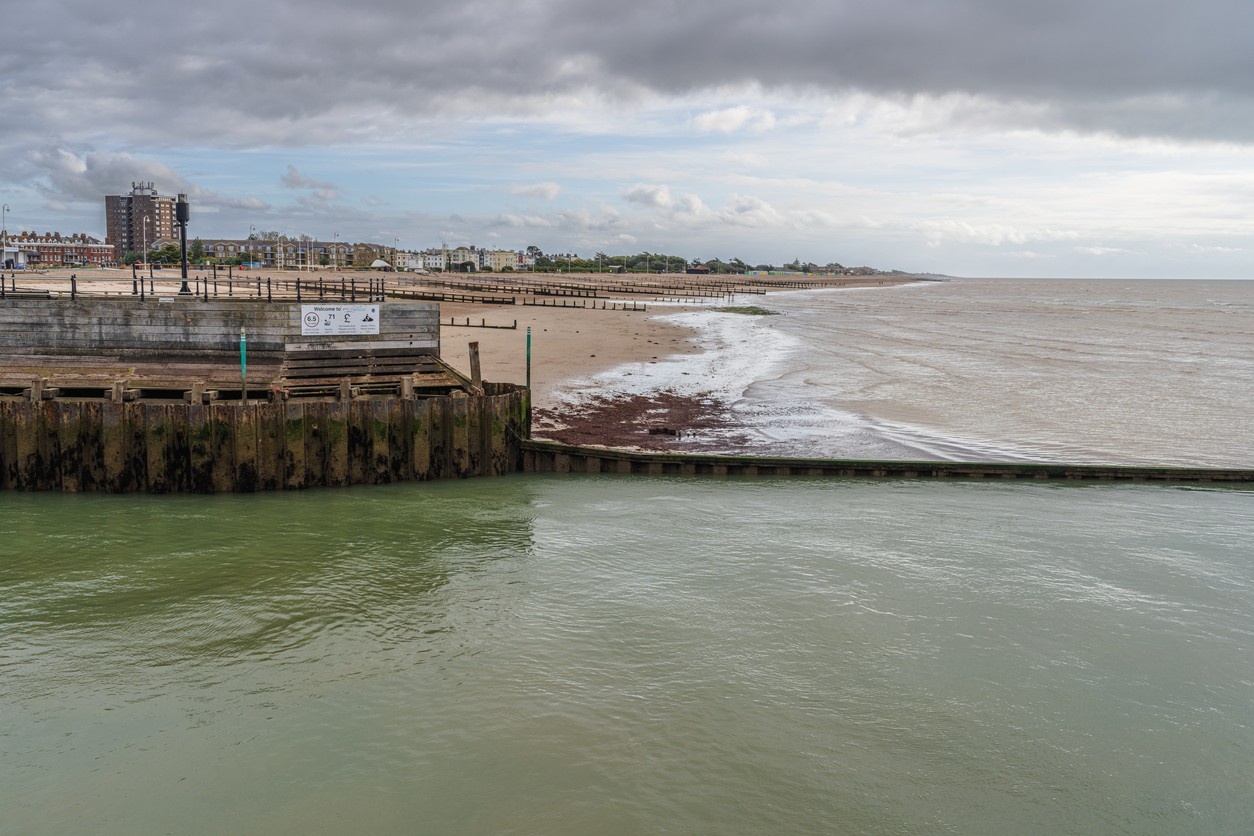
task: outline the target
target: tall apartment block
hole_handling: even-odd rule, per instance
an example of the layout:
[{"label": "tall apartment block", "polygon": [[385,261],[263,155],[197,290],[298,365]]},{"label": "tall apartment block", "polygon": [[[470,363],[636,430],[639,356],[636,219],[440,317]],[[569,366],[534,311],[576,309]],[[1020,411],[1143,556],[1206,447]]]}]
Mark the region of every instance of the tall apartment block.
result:
[{"label": "tall apartment block", "polygon": [[107,241],[114,244],[118,259],[129,252],[140,252],[146,243],[150,249],[158,239],[171,240],[175,239],[175,198],[159,196],[153,183],[132,183],[131,193],[127,195],[110,195],[105,197]]}]

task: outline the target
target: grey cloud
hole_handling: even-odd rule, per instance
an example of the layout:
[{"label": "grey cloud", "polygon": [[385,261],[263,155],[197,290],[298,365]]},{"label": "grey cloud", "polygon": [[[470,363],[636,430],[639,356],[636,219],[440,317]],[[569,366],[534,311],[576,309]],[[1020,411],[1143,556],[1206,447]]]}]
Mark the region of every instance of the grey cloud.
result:
[{"label": "grey cloud", "polygon": [[339,190],[334,184],[305,175],[298,170],[293,165],[289,164],[285,173],[280,178],[280,184],[285,188],[295,190],[308,190],[310,194],[305,194],[298,198],[297,203],[306,208],[316,211],[323,209],[330,203],[339,198]]},{"label": "grey cloud", "polygon": [[914,0],[752,0],[645,0],[615,5],[596,0],[477,0],[456,4],[433,0],[385,0],[248,3],[236,0],[196,7],[146,0],[112,8],[91,0],[55,0],[6,9],[6,31],[42,33],[39,38],[13,38],[0,53],[0,103],[23,116],[13,135],[136,138],[242,145],[322,143],[366,138],[476,100],[521,113],[542,111],[555,96],[590,91],[610,99],[638,88],[669,95],[740,85],[834,94],[857,90],[897,97],[959,93],[1034,106],[1007,110],[1039,127],[1254,142],[1254,103],[1249,85],[1254,63],[1247,36],[1254,12],[1247,0],[951,0],[943,3]]},{"label": "grey cloud", "polygon": [[289,164],[286,171],[280,179],[281,185],[289,189],[308,189],[333,192],[337,189],[333,184],[306,175],[297,170],[295,166]]},{"label": "grey cloud", "polygon": [[126,153],[108,152],[89,152],[81,154],[62,146],[52,144],[28,153],[27,163],[31,171],[36,172],[39,191],[51,201],[74,200],[91,203],[98,203],[104,195],[129,193],[132,183],[145,181],[162,183],[162,192],[169,194],[184,193],[195,203],[205,208],[226,208],[265,211],[269,205],[257,198],[233,198],[203,188],[182,178],[166,165],[155,160],[138,158]]},{"label": "grey cloud", "polygon": [[643,184],[636,184],[624,191],[623,198],[629,202],[644,206],[665,209],[669,209],[674,205],[674,201],[667,186],[663,185]]}]

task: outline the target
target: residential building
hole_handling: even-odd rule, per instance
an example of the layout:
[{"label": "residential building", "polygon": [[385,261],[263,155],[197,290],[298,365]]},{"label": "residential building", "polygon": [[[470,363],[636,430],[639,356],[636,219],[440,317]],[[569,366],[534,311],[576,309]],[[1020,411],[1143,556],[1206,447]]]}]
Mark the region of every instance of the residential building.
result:
[{"label": "residential building", "polygon": [[[15,249],[23,254],[22,261],[31,268],[92,265],[101,266],[117,264],[114,246],[81,232],[65,236],[60,233],[40,233],[23,231],[16,236],[4,235],[7,242],[5,257],[6,266],[13,267],[18,266]],[[14,260],[12,266],[6,263]]]},{"label": "residential building", "polygon": [[484,258],[484,268],[497,273],[507,267],[513,270],[519,270],[523,265],[524,253],[511,250],[486,250]]},{"label": "residential building", "polygon": [[460,246],[448,251],[447,261],[449,270],[457,272],[476,272],[482,267],[479,250],[474,246],[469,246]]},{"label": "residential building", "polygon": [[443,249],[427,249],[422,254],[424,268],[431,271],[442,271],[446,269],[446,251]]},{"label": "residential building", "polygon": [[131,194],[125,195],[110,195],[105,197],[106,227],[106,241],[114,245],[119,259],[129,252],[140,253],[144,247],[159,239],[176,239],[175,210],[175,198],[159,196],[152,182],[142,183],[132,182]]},{"label": "residential building", "polygon": [[189,252],[199,243],[206,259],[213,259],[220,263],[231,262],[240,257],[245,263],[268,269],[309,269],[315,267],[338,268],[358,266],[359,249],[368,254],[378,251],[377,245],[357,245],[339,241],[293,240],[231,239],[196,239],[189,243]]}]

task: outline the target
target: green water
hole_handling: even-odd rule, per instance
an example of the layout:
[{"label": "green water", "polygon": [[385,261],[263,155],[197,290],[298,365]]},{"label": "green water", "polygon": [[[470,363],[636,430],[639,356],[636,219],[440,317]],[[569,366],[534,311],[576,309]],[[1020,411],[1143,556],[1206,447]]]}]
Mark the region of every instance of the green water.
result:
[{"label": "green water", "polygon": [[611,833],[1247,833],[1254,814],[1254,493],[1146,486],[824,481],[738,481],[549,476],[253,496],[175,497],[0,494],[0,833]]}]

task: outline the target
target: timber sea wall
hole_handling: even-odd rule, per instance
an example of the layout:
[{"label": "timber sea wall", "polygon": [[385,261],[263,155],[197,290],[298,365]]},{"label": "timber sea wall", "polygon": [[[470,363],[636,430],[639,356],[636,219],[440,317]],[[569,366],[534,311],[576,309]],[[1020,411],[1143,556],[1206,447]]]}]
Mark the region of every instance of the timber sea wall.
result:
[{"label": "timber sea wall", "polygon": [[523,446],[523,470],[534,473],[602,473],[731,477],[735,476],[885,478],[992,479],[1128,481],[1172,483],[1254,483],[1254,468],[1207,468],[1048,463],[920,461],[781,458],[685,453],[664,453],[579,446],[528,439]]},{"label": "timber sea wall", "polygon": [[529,402],[524,387],[488,383],[483,394],[422,398],[359,398],[347,401],[282,401],[214,404],[122,403],[99,400],[0,401],[0,489],[27,491],[189,493],[268,491],[506,474],[521,469],[521,440],[525,434]]},{"label": "timber sea wall", "polygon": [[[466,378],[439,360],[439,309],[428,302],[372,300],[350,308],[354,316],[374,314],[374,333],[309,333],[307,318],[321,311],[348,314],[340,299],[268,302],[258,292],[257,298],[156,297],[6,298],[0,305],[0,490],[178,493],[252,492],[494,475],[519,471],[530,402],[525,387],[484,382]],[[250,375],[245,379],[241,338],[246,331]]]}]

